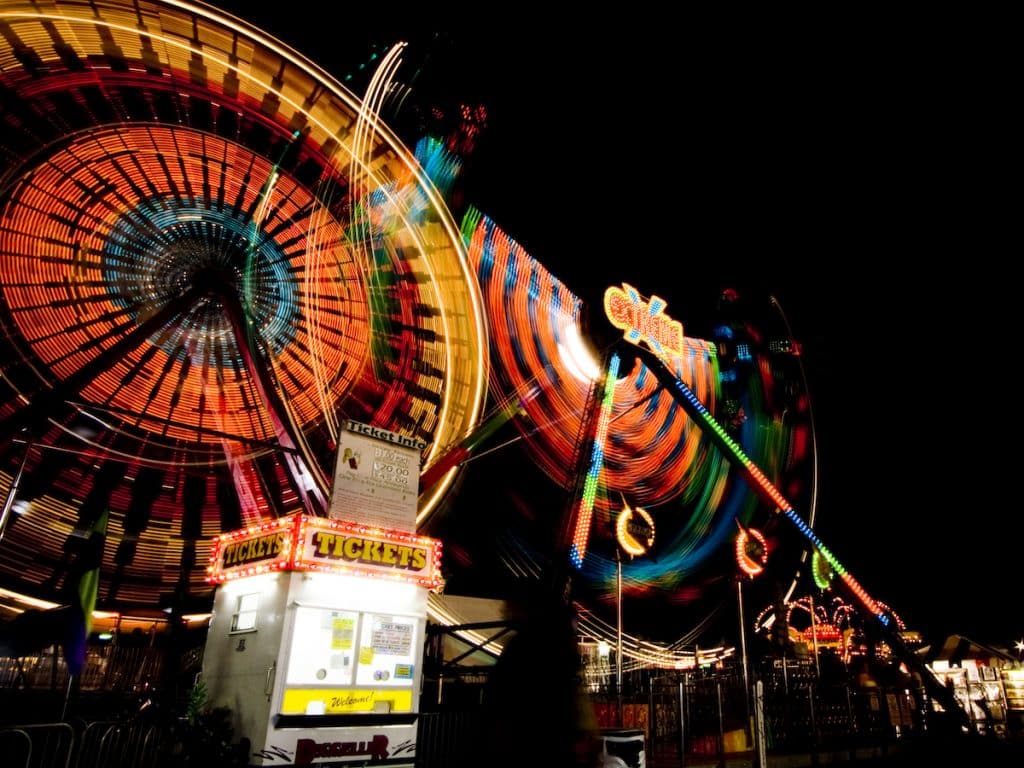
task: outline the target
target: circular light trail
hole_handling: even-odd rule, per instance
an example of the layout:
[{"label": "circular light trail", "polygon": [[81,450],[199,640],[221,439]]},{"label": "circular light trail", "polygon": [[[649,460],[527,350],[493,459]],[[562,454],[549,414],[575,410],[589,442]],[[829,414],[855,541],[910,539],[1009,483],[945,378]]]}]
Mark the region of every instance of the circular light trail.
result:
[{"label": "circular light trail", "polygon": [[[338,423],[346,417],[424,440],[427,465],[473,430],[480,418],[486,383],[486,334],[478,289],[451,213],[410,152],[359,98],[310,61],[254,27],[207,6],[185,2],[30,3],[0,0],[0,293],[0,495],[10,502],[0,545],[0,584],[43,598],[59,596],[76,537],[104,508],[110,511],[99,604],[157,604],[164,596],[206,592],[202,562],[215,535],[297,511],[329,493]],[[420,499],[419,520],[429,517],[454,481],[452,471]]]}]

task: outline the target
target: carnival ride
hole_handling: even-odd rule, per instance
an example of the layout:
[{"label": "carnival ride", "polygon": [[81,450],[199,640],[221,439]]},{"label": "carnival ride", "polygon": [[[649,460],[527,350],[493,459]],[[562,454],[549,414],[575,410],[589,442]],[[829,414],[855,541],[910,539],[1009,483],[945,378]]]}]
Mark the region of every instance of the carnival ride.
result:
[{"label": "carnival ride", "polygon": [[[623,339],[637,332],[599,316],[488,217],[471,209],[462,222],[470,257],[476,268],[489,321],[492,400],[504,408],[515,407],[524,415],[513,422],[531,460],[566,500],[560,505],[539,505],[522,483],[509,482],[514,506],[529,516],[546,507],[546,531],[571,524],[581,505],[589,522],[581,535],[574,530],[560,543],[575,547],[574,589],[580,600],[582,630],[597,639],[616,636],[617,573],[622,569],[622,597],[629,620],[624,651],[631,665],[685,666],[695,664],[694,647],[715,621],[735,622],[731,606],[737,571],[731,552],[738,525],[766,525],[779,574],[795,575],[801,552],[787,551],[788,541],[700,422],[696,421],[676,399],[650,361],[622,366],[609,402],[602,392],[607,354]],[[801,374],[798,350],[777,308],[766,303],[758,314],[731,291],[722,297],[710,341],[686,335],[681,324],[663,317],[660,321],[672,338],[656,367],[670,372],[728,422],[728,429],[774,478],[784,477],[792,490],[810,496],[812,466],[809,403]],[[615,535],[616,516],[625,507],[645,509],[653,516],[656,530],[653,548],[643,557],[622,556]],[[517,537],[507,531],[499,557],[513,573],[538,573],[550,568],[551,548],[528,546],[534,526]],[[652,301],[628,285],[609,289],[610,314],[646,312]],[[472,522],[446,536],[448,550],[456,549]],[[602,400],[609,408],[599,424]]]},{"label": "carnival ride", "polygon": [[[482,412],[486,381],[486,339],[479,298],[456,224],[417,160],[376,116],[373,92],[361,101],[311,62],[249,25],[209,7],[187,3],[111,2],[92,9],[72,3],[2,2],[0,11],[6,41],[0,47],[0,206],[1,342],[0,411],[4,503],[0,535],[0,575],[10,588],[57,600],[77,543],[104,509],[110,509],[100,605],[169,604],[202,593],[208,548],[218,533],[299,510],[324,515],[339,424],[344,418],[389,427],[427,442],[426,463],[473,428]],[[420,517],[428,517],[451,483],[454,470],[421,499]],[[378,91],[397,62],[393,55],[379,70]]]},{"label": "carnival ride", "polygon": [[[778,620],[783,622],[790,642],[803,644],[817,654],[819,647],[831,648],[844,663],[848,663],[859,643],[865,644],[863,636],[865,623],[859,608],[835,593],[824,595],[816,599],[809,594],[763,608],[753,619],[753,632],[768,635]],[[885,603],[876,600],[878,606],[889,618],[890,624],[902,634],[907,632],[907,628],[901,617]]]},{"label": "carnival ride", "polygon": [[[441,193],[458,160],[425,139],[413,154],[378,116],[382,100],[399,64],[400,45],[383,58],[362,100],[304,56],[241,20],[199,3],[112,1],[93,7],[2,0],[0,60],[0,345],[0,587],[59,602],[78,545],[104,511],[109,510],[98,605],[187,607],[205,599],[205,554],[219,533],[294,512],[325,514],[339,423],[352,418],[425,441],[418,523],[445,542],[450,584],[463,586],[496,576],[533,579],[564,554],[550,536],[570,546],[582,631],[594,637],[614,637],[613,582],[622,567],[625,599],[641,628],[626,635],[625,655],[636,665],[693,666],[694,646],[727,600],[737,579],[731,552],[738,525],[764,530],[773,565],[790,580],[811,547],[821,552],[869,613],[877,606],[813,534],[813,434],[797,346],[773,307],[777,333],[744,322],[734,296],[723,296],[721,321],[705,341],[673,330],[674,346],[619,323],[614,333],[653,348],[624,347],[597,328],[587,306],[487,216],[470,208],[458,227]],[[496,475],[472,471],[484,443],[502,429],[515,429],[532,481],[507,470],[509,489],[468,506],[461,492]],[[650,554],[622,563],[614,536],[614,516],[625,506],[648,510],[658,528]],[[615,295],[626,312],[660,314],[659,301],[623,284]],[[809,526],[776,487],[810,500]],[[491,454],[515,466],[509,451]]]}]

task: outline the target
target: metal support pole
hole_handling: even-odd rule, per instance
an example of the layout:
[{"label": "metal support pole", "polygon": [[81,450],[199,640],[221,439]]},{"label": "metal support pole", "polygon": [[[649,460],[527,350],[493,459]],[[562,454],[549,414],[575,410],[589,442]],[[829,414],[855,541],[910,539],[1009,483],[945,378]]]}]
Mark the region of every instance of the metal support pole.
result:
[{"label": "metal support pole", "polygon": [[657,726],[657,712],[655,702],[655,678],[650,678],[649,680],[646,727],[644,735],[644,744],[645,754],[650,755],[653,748],[652,744],[656,738]]},{"label": "metal support pole", "polygon": [[855,759],[856,753],[856,743],[859,730],[859,724],[854,709],[851,694],[850,683],[848,680],[845,688],[846,696],[848,725],[846,730],[849,736],[848,745],[849,755],[851,760]]},{"label": "metal support pole", "polygon": [[757,768],[768,768],[766,753],[766,733],[764,711],[764,689],[763,682],[759,680],[755,683],[755,738],[757,754]]},{"label": "metal support pole", "polygon": [[685,715],[686,709],[686,686],[689,676],[686,674],[683,681],[679,682],[678,687],[679,711],[679,736],[680,764],[681,768],[685,768],[686,760],[686,733],[685,735],[686,719]]},{"label": "metal support pole", "polygon": [[617,639],[616,662],[616,685],[618,727],[624,727],[623,698],[622,687],[623,653],[623,632],[622,609],[622,566],[620,549],[617,545],[616,553],[617,577],[616,581],[617,603]]},{"label": "metal support pole", "polygon": [[724,718],[722,697],[721,684],[721,680],[716,680],[715,686],[716,688],[716,700],[718,720],[718,755],[720,768],[726,768],[725,746],[724,739]]},{"label": "metal support pole", "polygon": [[809,602],[811,621],[812,639],[812,643],[814,655],[816,675],[820,678],[820,672],[819,649],[816,630],[816,624],[815,609],[813,595],[809,595]]},{"label": "metal support pole", "polygon": [[813,683],[807,687],[811,734],[811,765],[819,765],[819,735],[815,709],[815,693],[816,687]]},{"label": "metal support pole", "polygon": [[750,687],[748,667],[748,659],[745,638],[745,625],[742,590],[742,578],[737,578],[737,598],[740,639],[743,681],[744,686],[746,713],[746,721],[749,725],[751,712],[750,707]]}]

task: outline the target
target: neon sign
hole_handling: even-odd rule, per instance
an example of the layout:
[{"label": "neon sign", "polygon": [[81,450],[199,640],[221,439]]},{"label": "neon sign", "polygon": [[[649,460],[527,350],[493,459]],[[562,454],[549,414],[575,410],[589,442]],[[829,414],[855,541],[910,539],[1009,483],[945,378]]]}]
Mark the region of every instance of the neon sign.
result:
[{"label": "neon sign", "polygon": [[276,560],[285,550],[288,542],[285,534],[277,532],[264,535],[258,534],[254,536],[235,541],[228,541],[223,547],[221,553],[221,561],[223,569],[253,564],[259,562]]},{"label": "neon sign", "polygon": [[636,345],[645,344],[661,358],[680,357],[683,353],[683,324],[665,314],[666,301],[654,295],[646,302],[636,289],[629,284],[623,283],[621,288],[612,286],[606,289],[604,296],[604,307],[606,315],[614,327],[623,330],[625,339]]},{"label": "neon sign", "polygon": [[423,536],[345,521],[295,514],[235,532],[223,534],[213,543],[205,582],[215,584],[239,578],[277,571],[312,571],[384,578],[412,583],[437,590],[443,582],[440,570],[441,541]]},{"label": "neon sign", "polygon": [[745,528],[737,522],[741,530],[735,541],[736,561],[741,570],[752,578],[762,573],[767,562],[768,556],[767,544],[765,538],[761,532],[753,528]]},{"label": "neon sign", "polygon": [[652,517],[642,507],[632,508],[627,503],[619,514],[616,524],[616,533],[619,544],[628,555],[635,556],[644,554],[654,541],[654,523]]}]

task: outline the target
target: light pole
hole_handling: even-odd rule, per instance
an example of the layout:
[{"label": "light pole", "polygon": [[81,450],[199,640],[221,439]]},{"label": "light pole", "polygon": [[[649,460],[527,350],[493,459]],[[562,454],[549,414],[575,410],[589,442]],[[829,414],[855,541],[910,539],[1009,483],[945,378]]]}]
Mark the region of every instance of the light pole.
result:
[{"label": "light pole", "polygon": [[815,610],[815,605],[813,595],[809,595],[809,603],[811,624],[812,640],[812,644],[815,662],[815,669],[817,677],[820,678],[821,673],[819,657],[819,650],[817,634]]},{"label": "light pole", "polygon": [[616,581],[617,603],[617,635],[616,658],[616,687],[618,728],[624,728],[622,681],[623,655],[622,587],[622,565],[621,548],[616,545],[616,556],[617,576]]},{"label": "light pole", "polygon": [[654,541],[654,521],[644,509],[639,507],[632,509],[623,497],[623,507],[616,520],[616,554],[617,628],[616,684],[619,727],[624,727],[622,683],[623,650],[622,639],[623,635],[622,612],[622,555],[623,551],[633,557],[644,554]]},{"label": "light pole", "polygon": [[737,517],[736,521],[739,531],[735,543],[735,551],[736,561],[740,571],[737,575],[737,599],[742,667],[745,697],[746,723],[750,724],[750,687],[745,632],[745,624],[742,594],[742,582],[745,577],[753,578],[763,572],[768,557],[767,544],[763,534],[756,529],[744,527]]},{"label": "light pole", "polygon": [[745,624],[743,602],[742,587],[743,579],[741,577],[736,579],[737,589],[737,598],[741,656],[743,680],[744,685],[746,709],[747,723],[750,719],[750,687],[748,669],[748,661],[745,636]]}]

